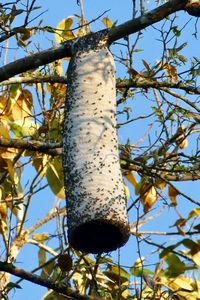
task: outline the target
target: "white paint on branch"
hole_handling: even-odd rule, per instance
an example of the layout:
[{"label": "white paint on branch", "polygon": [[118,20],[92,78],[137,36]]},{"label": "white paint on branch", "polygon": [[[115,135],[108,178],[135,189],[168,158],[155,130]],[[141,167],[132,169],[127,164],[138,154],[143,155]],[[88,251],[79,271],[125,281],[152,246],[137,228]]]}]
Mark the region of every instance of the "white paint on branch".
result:
[{"label": "white paint on branch", "polygon": [[[68,70],[68,77],[69,81],[68,86],[66,104],[65,120],[63,141],[64,145],[64,152],[63,156],[65,176],[65,181],[67,201],[68,230],[70,243],[77,249],[94,253],[113,250],[126,242],[129,235],[129,231],[123,182],[119,163],[118,144],[116,128],[116,95],[115,66],[113,57],[106,46],[101,45],[95,48],[77,51],[71,60]],[[113,237],[106,237],[106,234],[113,234]]]}]

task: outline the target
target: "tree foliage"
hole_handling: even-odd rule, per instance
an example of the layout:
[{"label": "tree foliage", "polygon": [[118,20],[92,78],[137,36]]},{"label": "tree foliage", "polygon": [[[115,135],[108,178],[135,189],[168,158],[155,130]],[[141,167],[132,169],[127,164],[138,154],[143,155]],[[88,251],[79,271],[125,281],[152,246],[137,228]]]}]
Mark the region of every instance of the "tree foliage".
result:
[{"label": "tree foliage", "polygon": [[[199,1],[149,1],[139,0],[130,2],[129,11],[132,10],[132,19],[119,26],[117,19],[112,19],[107,12],[91,20],[86,20],[82,0],[76,1],[81,15],[67,16],[54,28],[51,23],[44,25],[42,19],[46,17],[43,8],[38,5],[36,0],[26,1],[16,0],[0,5],[1,21],[0,26],[1,60],[3,65],[0,69],[0,197],[0,236],[1,246],[0,279],[1,299],[10,299],[22,286],[22,281],[28,281],[48,288],[48,292],[43,296],[43,300],[58,299],[131,299],[137,300],[148,299],[162,299],[195,300],[200,298],[200,282],[198,278],[198,269],[200,265],[200,244],[198,239],[200,207],[199,199],[200,155],[199,133],[200,129],[199,86],[199,75],[200,67],[198,54],[199,36],[198,27]],[[117,92],[117,107],[120,159],[131,229],[131,238],[129,243],[115,253],[98,254],[94,256],[76,251],[68,244],[66,233],[66,217],[62,159],[62,144],[65,96],[68,82],[65,73],[71,54],[71,45],[75,40],[99,30],[106,30],[111,52],[116,60]],[[23,261],[19,268],[18,264],[25,256],[25,252],[31,253],[36,250],[37,254],[35,261]],[[41,38],[45,40],[50,49],[43,49]],[[19,281],[9,275],[19,276]],[[126,256],[131,257],[127,262]]]}]

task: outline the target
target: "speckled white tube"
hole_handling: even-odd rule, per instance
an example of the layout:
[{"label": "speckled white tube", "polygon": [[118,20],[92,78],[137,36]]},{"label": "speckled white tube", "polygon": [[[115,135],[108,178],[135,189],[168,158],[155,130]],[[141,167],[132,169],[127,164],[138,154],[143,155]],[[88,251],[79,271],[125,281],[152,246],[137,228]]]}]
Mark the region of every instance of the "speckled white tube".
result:
[{"label": "speckled white tube", "polygon": [[126,203],[119,160],[117,134],[116,131],[116,115],[115,108],[116,104],[115,73],[115,66],[113,58],[107,47],[101,45],[93,49],[88,48],[77,52],[71,59],[68,70],[68,84],[65,115],[63,143],[64,145],[63,156],[67,202],[68,234],[70,244],[76,249],[86,252],[98,253],[111,251],[123,245],[127,240],[129,236],[129,228],[126,207]]}]

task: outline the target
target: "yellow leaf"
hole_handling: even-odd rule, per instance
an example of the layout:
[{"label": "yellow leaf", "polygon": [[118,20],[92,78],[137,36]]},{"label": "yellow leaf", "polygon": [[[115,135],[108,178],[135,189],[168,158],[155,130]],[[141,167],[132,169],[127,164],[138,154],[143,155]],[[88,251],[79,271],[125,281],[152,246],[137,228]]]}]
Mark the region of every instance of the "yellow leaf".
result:
[{"label": "yellow leaf", "polygon": [[7,169],[8,167],[9,162],[8,164],[7,161],[7,160],[11,160],[12,163],[12,161],[15,157],[17,154],[19,150],[14,148],[8,148],[6,149],[7,148],[3,149],[0,151],[1,155],[1,159],[2,157],[5,161],[7,165]]},{"label": "yellow leaf", "polygon": [[157,180],[156,183],[155,183],[158,188],[162,190],[165,188],[166,184],[166,182],[162,180]]},{"label": "yellow leaf", "polygon": [[179,148],[182,149],[186,148],[188,145],[188,140],[186,138],[179,144]]},{"label": "yellow leaf", "polygon": [[35,122],[36,121],[33,121],[29,118],[25,118],[22,120],[16,120],[12,122],[10,122],[10,125],[13,132],[17,138],[22,138],[32,136],[37,132],[38,126]]},{"label": "yellow leaf", "polygon": [[44,155],[38,154],[40,155],[35,156],[33,159],[32,163],[35,168],[37,172],[40,172],[40,176],[44,177],[45,176],[46,176],[47,169],[49,160],[49,156],[45,154]]},{"label": "yellow leaf", "polygon": [[83,27],[80,28],[80,29],[76,31],[76,37],[80,37],[84,36],[89,32]]},{"label": "yellow leaf", "polygon": [[55,35],[56,41],[59,43],[72,39],[76,38],[75,37],[73,33],[70,29],[73,22],[73,18],[72,17],[68,17],[70,18],[64,19],[58,24],[57,28]]},{"label": "yellow leaf", "polygon": [[8,125],[8,121],[5,121],[7,120],[1,118],[0,123],[0,137],[6,138],[10,138],[9,132],[10,126]]},{"label": "yellow leaf", "polygon": [[7,206],[5,202],[1,203],[0,204],[0,218],[2,219],[6,219],[7,213]]},{"label": "yellow leaf", "polygon": [[158,62],[158,66],[159,66],[166,71],[166,72],[172,81],[172,82],[176,82],[178,79],[177,71],[176,68],[172,65],[168,63],[164,63],[160,61]]},{"label": "yellow leaf", "polygon": [[199,216],[200,216],[200,208],[196,208],[194,209],[189,213],[187,218],[188,220],[194,217]]},{"label": "yellow leaf", "polygon": [[142,203],[144,207],[144,212],[146,213],[150,210],[157,200],[158,198],[156,190],[154,186],[147,184],[143,184],[140,190],[140,196]]},{"label": "yellow leaf", "polygon": [[200,248],[199,251],[193,254],[192,253],[192,258],[195,263],[199,266],[200,266]]},{"label": "yellow leaf", "polygon": [[191,280],[188,278],[181,275],[179,276],[173,280],[175,284],[179,288],[186,289],[184,290],[192,291],[193,289],[191,285]]},{"label": "yellow leaf", "polygon": [[56,158],[48,164],[50,165],[48,166],[46,175],[48,183],[50,187],[53,192],[58,198],[65,199],[65,193],[64,186],[62,162],[61,162],[60,158]]},{"label": "yellow leaf", "polygon": [[0,234],[2,234],[5,238],[7,234],[7,229],[8,229],[6,220],[5,219],[1,219],[0,217]]},{"label": "yellow leaf", "polygon": [[29,90],[23,89],[25,90],[22,90],[19,96],[16,100],[14,104],[12,106],[12,110],[10,111],[9,118],[12,121],[20,120],[24,120],[24,118],[29,117],[32,115],[33,100],[31,92]]},{"label": "yellow leaf", "polygon": [[137,183],[138,183],[135,178],[132,172],[131,172],[127,174],[125,174],[126,179],[135,187],[136,187]]},{"label": "yellow leaf", "polygon": [[74,272],[72,276],[73,281],[75,282],[78,289],[80,293],[84,294],[85,292],[86,287],[85,284],[84,276],[83,274],[78,272]]},{"label": "yellow leaf", "polygon": [[49,234],[47,233],[37,233],[39,234],[34,234],[32,237],[33,239],[39,242],[43,242],[48,240],[49,238]]},{"label": "yellow leaf", "polygon": [[126,199],[127,202],[130,196],[130,194],[128,186],[124,184],[124,188]]},{"label": "yellow leaf", "polygon": [[62,75],[63,71],[62,66],[62,60],[58,60],[54,62],[54,64],[55,70],[58,75]]},{"label": "yellow leaf", "polygon": [[102,23],[108,28],[112,28],[113,24],[111,20],[108,18],[106,17],[102,19]]},{"label": "yellow leaf", "polygon": [[183,126],[179,126],[177,132],[179,135],[177,139],[176,138],[176,143],[179,148],[182,149],[186,148],[188,145],[188,140],[184,130],[184,127]]},{"label": "yellow leaf", "polygon": [[178,190],[174,187],[170,185],[168,188],[168,195],[173,205],[176,206],[177,204],[176,198],[178,194],[179,196],[179,194]]}]

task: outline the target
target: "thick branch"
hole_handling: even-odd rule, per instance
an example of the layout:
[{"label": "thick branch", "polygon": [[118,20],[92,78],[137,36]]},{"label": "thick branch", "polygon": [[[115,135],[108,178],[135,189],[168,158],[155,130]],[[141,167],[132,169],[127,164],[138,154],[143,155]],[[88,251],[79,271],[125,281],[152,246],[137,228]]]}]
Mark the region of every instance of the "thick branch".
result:
[{"label": "thick branch", "polygon": [[147,27],[160,21],[169,15],[177,11],[182,10],[183,10],[187,2],[187,0],[171,0],[169,1],[163,5],[137,18],[128,21],[122,24],[111,29],[108,34],[108,40],[110,44],[117,40],[126,36],[137,32]]},{"label": "thick branch", "polygon": [[137,81],[139,80],[124,80],[118,83],[117,84],[117,88],[145,88],[143,89],[152,88],[157,88],[155,89],[165,88],[178,89],[183,90],[188,93],[191,94],[199,94],[200,96],[200,89],[199,87],[195,87],[191,85],[186,85],[185,83],[181,82],[176,82],[176,83],[168,81],[158,81],[144,78],[144,79]]},{"label": "thick branch", "polygon": [[65,57],[71,56],[71,49],[72,41],[68,41],[57,46],[34,54],[15,61],[6,65],[1,68],[0,69],[0,82],[16,75],[38,67],[52,62],[58,59]]},{"label": "thick branch", "polygon": [[[6,65],[0,69],[0,81],[2,81],[21,73],[38,67],[52,62],[58,59],[60,59],[68,56],[69,58],[72,54],[72,49],[75,42],[76,44],[76,40],[71,40],[57,46],[20,59]],[[108,31],[108,43],[111,44],[115,41],[126,36],[137,32],[151,25],[160,21],[169,15],[184,8],[188,0],[171,0],[165,4],[137,18],[128,21],[120,25],[115,27]],[[81,37],[82,40],[86,37]]]},{"label": "thick branch", "polygon": [[[37,152],[48,154],[54,156],[61,155],[62,153],[62,143],[44,143],[34,140],[28,141],[17,139],[5,139],[0,138],[0,147],[21,149],[34,151]],[[165,174],[165,179],[169,181],[195,181],[200,179],[200,175],[196,174],[186,175],[181,174],[173,175],[167,174],[166,176]],[[135,171],[141,173],[145,171],[143,164],[141,164],[137,161],[137,157],[133,160],[131,160],[126,157],[122,154],[120,158],[127,163],[127,169],[130,171]],[[153,170],[152,166],[149,166],[151,167],[145,166],[147,174]],[[170,140],[171,143],[178,135],[179,134],[175,134]],[[153,157],[154,153],[151,153],[149,157]],[[162,150],[164,146],[159,149],[160,151]],[[124,161],[122,167],[124,168]],[[167,147],[168,143],[165,145]]]},{"label": "thick branch", "polygon": [[81,295],[77,292],[76,291],[61,284],[57,284],[48,279],[43,279],[39,276],[32,273],[26,271],[20,268],[15,267],[13,264],[4,262],[0,262],[0,271],[3,271],[11,274],[39,285],[42,286],[46,287],[53,290],[58,293],[62,294],[77,300],[97,300],[101,299],[102,300],[102,298],[96,297],[95,298],[90,296],[85,295]]},{"label": "thick branch", "polygon": [[39,141],[34,140],[26,141],[28,140],[14,139],[10,139],[0,138],[0,147],[21,149],[33,151],[37,151],[43,153],[49,154],[54,156],[59,155],[62,153],[62,148],[61,150],[62,144],[63,143],[43,143]]},{"label": "thick branch", "polygon": [[[200,88],[180,82],[160,81],[155,80],[146,78],[142,78],[142,80],[123,80],[119,82],[117,82],[116,87],[120,89],[127,88],[145,88],[143,89],[152,88],[158,88],[156,89],[164,88],[179,89],[184,91],[187,93],[192,94],[196,94],[200,95]],[[15,77],[8,80],[3,81],[0,85],[1,86],[19,83],[20,84],[40,83],[43,82],[43,83],[47,82],[52,84],[57,83],[61,83],[66,84],[68,83],[67,76],[51,75],[44,75],[46,76],[26,77]]]}]

